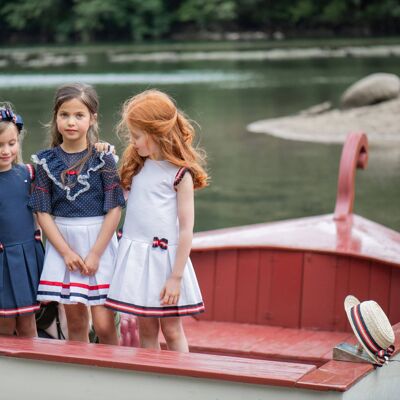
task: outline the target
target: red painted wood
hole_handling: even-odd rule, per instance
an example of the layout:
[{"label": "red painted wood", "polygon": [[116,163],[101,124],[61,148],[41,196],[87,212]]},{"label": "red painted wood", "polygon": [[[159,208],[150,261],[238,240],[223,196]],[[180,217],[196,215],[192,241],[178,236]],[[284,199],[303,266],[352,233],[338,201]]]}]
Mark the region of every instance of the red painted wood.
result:
[{"label": "red painted wood", "polygon": [[192,253],[191,257],[202,294],[205,307],[205,313],[199,315],[197,318],[207,320],[214,320],[214,299],[215,277],[215,272],[216,252],[211,251],[209,252],[200,252]]},{"label": "red painted wood", "polygon": [[284,329],[273,339],[267,338],[253,346],[251,350],[251,355],[255,355],[259,358],[277,359],[281,360],[297,362],[309,362],[317,365],[321,365],[332,359],[332,351],[333,347],[340,343],[348,340],[351,336],[346,332],[332,332],[290,329]]},{"label": "red painted wood", "polygon": [[238,262],[235,307],[235,321],[245,323],[255,323],[257,320],[258,292],[258,286],[259,276],[258,276],[260,257],[260,252],[257,250],[241,250],[238,255]]},{"label": "red painted wood", "polygon": [[[369,300],[370,286],[370,262],[362,260],[355,259],[351,259],[350,264],[350,270],[348,290],[348,294],[354,295],[356,297],[361,301]],[[349,323],[347,321],[346,326],[346,331],[352,331]]]},{"label": "red painted wood", "polygon": [[379,304],[386,314],[390,313],[389,312],[390,290],[391,268],[385,268],[381,265],[375,262],[371,262],[370,269],[370,287],[369,300],[375,300]]},{"label": "red painted wood", "polygon": [[[374,370],[373,366],[369,364],[342,362],[332,360],[313,371],[305,375],[297,382],[296,386],[308,389],[346,391],[353,385],[363,377]],[[400,322],[393,327],[395,335],[395,349],[394,356],[400,352]],[[350,340],[345,340],[351,343],[355,343],[355,338],[354,334]]]},{"label": "red painted wood", "polygon": [[275,251],[268,253],[264,250],[261,257],[260,270],[259,303],[257,323],[293,328],[300,328],[300,311],[302,288],[303,260],[303,254],[298,252],[291,253]]},{"label": "red painted wood", "polygon": [[[191,351],[215,354],[222,354],[234,356],[249,357],[251,350],[259,343],[268,339],[273,341],[280,336],[280,332],[284,329],[279,327],[269,327],[260,325],[225,322],[201,321],[186,319],[184,321],[184,327]],[[267,358],[264,353],[264,357],[256,357],[259,358]]]},{"label": "red painted wood", "polygon": [[400,233],[357,215],[353,214],[351,218],[338,222],[332,214],[268,223],[257,224],[196,233],[193,242],[193,251],[224,249],[259,249],[266,248],[270,250],[279,250],[288,252],[295,251],[307,251],[335,255],[350,256],[357,259],[372,260],[400,269]]},{"label": "red painted wood", "polygon": [[233,381],[238,382],[269,385],[287,386],[291,387],[305,374],[316,368],[310,365],[259,360],[202,354],[161,351],[95,344],[90,344],[43,339],[32,339],[9,337],[0,337],[0,355],[4,356],[27,359],[68,363],[101,367],[184,376]]},{"label": "red painted wood", "polygon": [[296,383],[296,387],[307,389],[331,390],[343,392],[347,390],[362,377],[373,371],[374,367],[369,364],[360,364],[336,361],[330,361],[316,370],[312,371],[304,376]]},{"label": "red painted wood", "polygon": [[349,288],[350,294],[352,294],[358,298],[364,300],[368,298],[370,285],[370,262],[363,260],[351,259],[350,267],[349,284]]},{"label": "red painted wood", "polygon": [[[216,356],[205,354],[183,353],[130,348],[125,347],[41,339],[33,339],[10,337],[0,337],[0,356],[46,361],[50,361],[92,366],[202,378],[268,385],[294,386],[312,389],[345,391],[372,369],[371,365],[337,362],[331,361],[322,365],[318,370],[312,365],[243,358]],[[200,339],[204,334],[204,328],[213,330],[207,342],[212,342],[211,338],[218,341],[220,327],[224,326],[223,332],[231,332],[231,338],[226,335],[225,345],[239,346],[242,338],[248,336],[254,339],[253,345],[258,353],[264,344],[271,350],[273,339],[282,343],[274,343],[276,349],[285,349],[281,356],[286,355],[291,346],[300,354],[310,357],[315,357],[319,346],[325,347],[346,334],[283,329],[258,325],[232,324],[202,321],[197,321],[192,318],[187,318],[187,329],[190,324]],[[400,350],[400,323],[393,327],[396,338],[396,355]],[[244,349],[251,355],[252,347]]]},{"label": "red painted wood", "polygon": [[265,250],[260,250],[259,278],[258,305],[256,323],[264,325],[272,325],[272,314],[271,305],[273,286],[273,278],[274,252],[270,251],[263,249]]},{"label": "red painted wood", "polygon": [[206,305],[206,313],[199,319],[232,322],[254,323],[291,328],[306,328],[352,332],[342,305],[347,294],[353,294],[362,301],[372,299],[378,302],[391,319],[392,323],[400,322],[400,306],[400,270],[389,268],[386,264],[362,260],[354,258],[315,253],[288,252],[266,249],[253,250],[239,249],[227,250],[194,252],[192,256]]},{"label": "red painted wood", "polygon": [[336,265],[335,290],[334,297],[333,328],[334,331],[344,331],[348,323],[346,314],[344,310],[344,300],[349,293],[349,285],[350,263],[350,259],[347,257],[338,257]]},{"label": "red painted wood", "polygon": [[217,252],[216,257],[216,272],[215,279],[214,302],[214,320],[219,321],[234,321],[235,317],[236,290],[237,274],[238,251],[234,250],[222,250]]},{"label": "red painted wood", "polygon": [[301,327],[326,330],[333,330],[334,324],[334,319],[333,315],[334,311],[336,268],[337,261],[335,257],[310,253],[306,253],[304,261],[303,292],[301,318]]},{"label": "red painted wood", "polygon": [[399,353],[400,351],[400,323],[398,323],[393,326],[393,330],[395,335],[395,351],[393,355],[395,355]]},{"label": "red painted wood", "polygon": [[284,361],[303,362],[321,365],[332,358],[332,348],[339,343],[352,340],[353,334],[345,332],[330,332],[299,329],[292,329],[259,325],[222,322],[202,321],[186,318],[184,322],[184,327],[191,351],[205,353],[218,354]]},{"label": "red painted wood", "polygon": [[388,317],[391,323],[394,324],[400,322],[400,270],[393,268],[392,267],[391,274],[390,303]]},{"label": "red painted wood", "polygon": [[353,133],[349,134],[343,147],[340,164],[337,195],[335,210],[335,219],[340,220],[344,220],[353,212],[353,208],[355,193],[355,176],[356,168],[366,168],[368,161],[368,141],[367,136],[363,133]]}]

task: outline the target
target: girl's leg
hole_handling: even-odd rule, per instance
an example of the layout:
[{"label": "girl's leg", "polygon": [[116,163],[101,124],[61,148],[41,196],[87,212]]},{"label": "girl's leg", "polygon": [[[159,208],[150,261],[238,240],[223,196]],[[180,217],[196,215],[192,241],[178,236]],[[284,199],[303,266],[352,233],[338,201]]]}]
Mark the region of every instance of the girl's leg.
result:
[{"label": "girl's leg", "polygon": [[16,329],[16,319],[15,317],[12,317],[8,318],[0,318],[0,335],[12,336],[14,333]]},{"label": "girl's leg", "polygon": [[37,337],[37,332],[35,316],[34,314],[28,314],[30,315],[26,315],[17,317],[16,322],[16,329],[18,336],[23,337]]},{"label": "girl's leg", "polygon": [[168,349],[170,350],[182,352],[189,352],[187,340],[185,335],[180,317],[170,317],[166,318],[161,318],[161,329],[165,338],[167,345]]},{"label": "girl's leg", "polygon": [[105,344],[118,345],[118,338],[115,325],[114,312],[108,309],[101,305],[96,306],[92,306],[91,309],[92,317],[94,328],[96,333],[99,338],[100,343]]},{"label": "girl's leg", "polygon": [[160,346],[158,338],[160,323],[159,318],[152,318],[138,317],[139,330],[140,346],[143,348],[149,348],[153,349],[160,350]]},{"label": "girl's leg", "polygon": [[79,304],[64,304],[64,309],[66,314],[68,329],[68,339],[74,341],[89,342],[89,316],[88,311],[86,305],[78,303]]}]

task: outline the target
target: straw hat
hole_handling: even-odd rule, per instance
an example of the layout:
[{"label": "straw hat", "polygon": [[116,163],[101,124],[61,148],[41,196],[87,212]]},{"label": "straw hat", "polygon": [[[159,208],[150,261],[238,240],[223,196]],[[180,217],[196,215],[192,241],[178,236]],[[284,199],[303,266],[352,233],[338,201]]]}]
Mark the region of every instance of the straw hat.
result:
[{"label": "straw hat", "polygon": [[347,316],[354,333],[358,340],[375,364],[382,366],[394,352],[394,344],[395,338],[393,329],[387,317],[380,306],[373,300],[361,302],[355,297],[350,295],[345,298],[344,306],[347,314]]}]

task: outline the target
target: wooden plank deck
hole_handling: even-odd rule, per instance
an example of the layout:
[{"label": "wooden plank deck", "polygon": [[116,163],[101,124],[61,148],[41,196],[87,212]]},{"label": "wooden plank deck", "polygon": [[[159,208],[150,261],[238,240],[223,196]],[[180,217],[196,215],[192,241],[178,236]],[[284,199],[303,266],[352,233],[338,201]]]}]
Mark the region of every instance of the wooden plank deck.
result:
[{"label": "wooden plank deck", "polygon": [[[336,332],[307,330],[248,324],[197,320],[193,318],[184,318],[184,328],[192,352],[227,355],[259,359],[306,363],[321,366],[332,359],[332,350],[334,346],[342,342],[354,343],[354,334],[347,332]],[[160,341],[165,349],[165,342],[160,334]]]}]

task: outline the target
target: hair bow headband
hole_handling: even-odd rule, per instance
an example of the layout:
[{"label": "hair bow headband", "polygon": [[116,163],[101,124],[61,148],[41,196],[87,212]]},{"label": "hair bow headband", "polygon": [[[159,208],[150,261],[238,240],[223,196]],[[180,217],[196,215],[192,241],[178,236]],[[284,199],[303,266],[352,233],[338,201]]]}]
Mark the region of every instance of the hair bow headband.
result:
[{"label": "hair bow headband", "polygon": [[2,108],[4,109],[0,109],[0,121],[2,121],[13,122],[16,126],[18,130],[19,134],[23,128],[23,120],[21,116],[16,114],[11,110],[7,108]]}]

